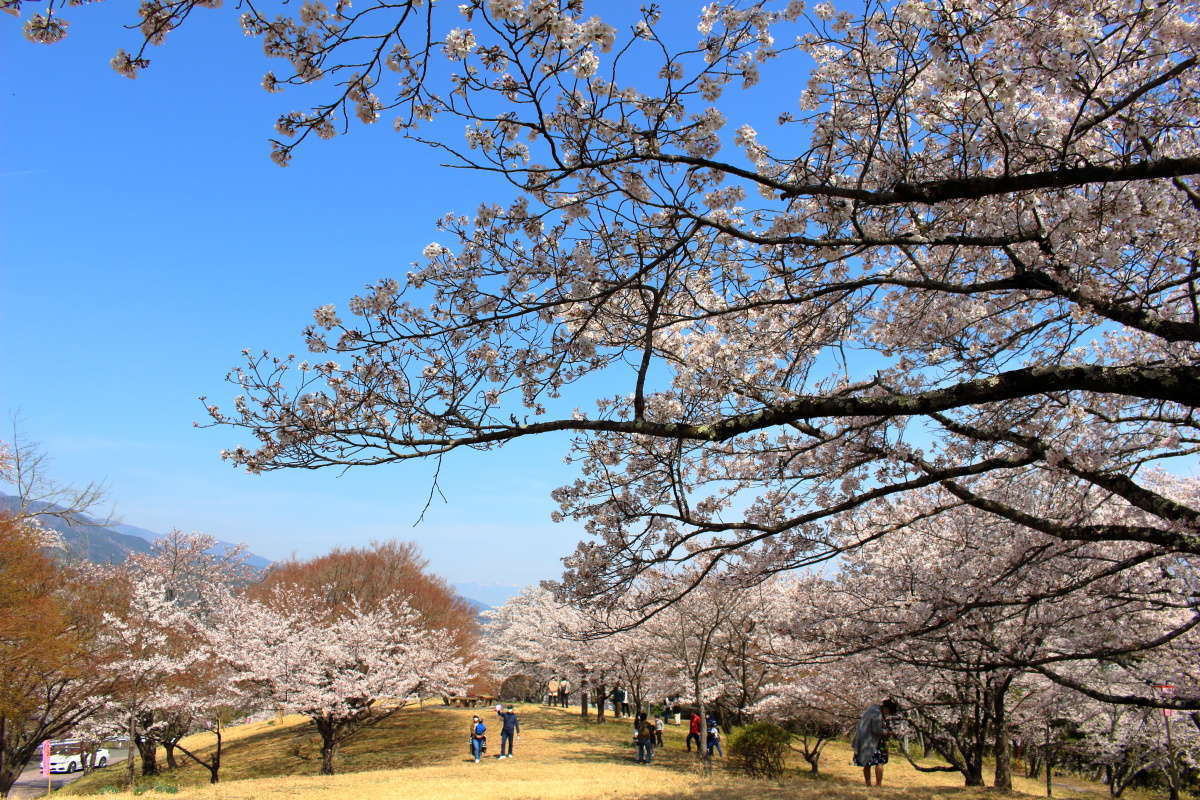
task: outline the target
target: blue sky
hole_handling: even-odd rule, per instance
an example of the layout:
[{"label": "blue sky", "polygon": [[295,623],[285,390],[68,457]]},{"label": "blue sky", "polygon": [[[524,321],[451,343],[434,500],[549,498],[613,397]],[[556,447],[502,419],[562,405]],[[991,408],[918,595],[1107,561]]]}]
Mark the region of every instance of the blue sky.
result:
[{"label": "blue sky", "polygon": [[[241,36],[236,9],[199,10],[151,56],[152,66],[131,82],[107,66],[118,46],[133,51],[137,35],[120,27],[134,20],[133,5],[101,3],[67,10],[71,35],[52,47],[21,40],[18,19],[3,16],[7,45],[0,50],[0,348],[0,414],[20,414],[22,436],[40,443],[53,460],[52,477],[68,484],[104,480],[118,520],[162,532],[175,526],[241,542],[267,558],[317,556],[333,547],[395,537],[417,541],[437,571],[478,600],[496,603],[524,584],[559,575],[560,562],[582,535],[579,526],[551,523],[550,490],[571,478],[562,461],[568,442],[565,436],[518,442],[496,453],[455,453],[442,468],[440,485],[448,503],[436,498],[421,525],[413,528],[431,486],[434,465],[417,462],[345,472],[290,471],[250,477],[219,461],[218,450],[246,441],[236,431],[192,428],[204,415],[199,394],[226,405],[233,392],[222,379],[244,348],[303,353],[300,331],[317,305],[337,304],[383,277],[403,277],[428,242],[439,239],[434,222],[445,211],[472,212],[482,200],[504,202],[511,188],[477,173],[440,168],[438,155],[393,133],[389,120],[328,142],[308,142],[285,170],[268,159],[273,119],[306,103],[294,94],[267,95],[258,84],[265,69],[279,66],[262,57],[259,41]],[[731,138],[743,114],[754,124],[793,105],[799,84],[791,58],[751,94],[734,93],[722,101]],[[698,4],[665,20],[692,44]],[[566,403],[590,408],[590,397],[566,397]]]},{"label": "blue sky", "polygon": [[272,120],[300,101],[264,93],[257,84],[268,65],[256,41],[241,37],[233,10],[201,11],[153,55],[153,66],[134,82],[116,75],[107,65],[117,46],[133,44],[133,35],[118,28],[132,16],[132,6],[104,4],[70,10],[71,36],[55,46],[35,46],[19,38],[19,20],[5,16],[0,103],[0,289],[2,293],[0,413],[20,413],[22,436],[40,443],[53,460],[52,476],[63,482],[105,481],[120,520],[159,531],[177,527],[242,542],[268,558],[317,555],[336,545],[395,537],[417,541],[437,571],[478,599],[493,603],[513,587],[558,574],[559,562],[579,538],[579,529],[551,523],[549,491],[562,480],[566,439],[529,441],[492,454],[465,452],[447,460],[440,481],[449,503],[436,500],[420,526],[413,528],[430,487],[432,464],[415,463],[337,474],[330,471],[244,475],[220,461],[217,452],[242,440],[234,431],[192,429],[204,417],[198,394],[228,400],[223,374],[239,362],[242,347],[302,352],[301,330],[318,304],[337,303],[384,276],[402,276],[435,234],[434,221],[444,210],[472,211],[482,198],[508,197],[508,192],[466,172],[438,169],[433,152],[405,141],[385,124],[306,147],[286,170],[267,159]]}]

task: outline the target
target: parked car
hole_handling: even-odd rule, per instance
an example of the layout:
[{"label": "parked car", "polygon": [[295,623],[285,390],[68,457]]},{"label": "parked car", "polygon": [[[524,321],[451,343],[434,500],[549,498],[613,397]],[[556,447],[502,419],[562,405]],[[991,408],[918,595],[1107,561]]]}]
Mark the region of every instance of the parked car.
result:
[{"label": "parked car", "polygon": [[[51,742],[51,749],[49,763],[49,772],[54,773],[73,773],[83,769],[89,754],[84,748],[81,740],[59,740]],[[104,748],[99,748],[90,753],[91,765],[97,768],[107,766],[109,758],[109,751]]]}]

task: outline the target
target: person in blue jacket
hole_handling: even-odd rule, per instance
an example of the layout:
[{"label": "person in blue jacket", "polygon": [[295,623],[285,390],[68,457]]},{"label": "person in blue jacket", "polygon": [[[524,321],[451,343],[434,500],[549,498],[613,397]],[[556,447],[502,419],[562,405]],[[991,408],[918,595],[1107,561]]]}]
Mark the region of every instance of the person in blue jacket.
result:
[{"label": "person in blue jacket", "polygon": [[480,763],[480,761],[486,739],[486,726],[480,717],[476,715],[472,718],[471,736],[470,740],[471,750],[475,763]]},{"label": "person in blue jacket", "polygon": [[721,745],[720,730],[716,717],[710,715],[707,720],[707,757],[711,759],[714,748],[723,759],[724,753]]}]

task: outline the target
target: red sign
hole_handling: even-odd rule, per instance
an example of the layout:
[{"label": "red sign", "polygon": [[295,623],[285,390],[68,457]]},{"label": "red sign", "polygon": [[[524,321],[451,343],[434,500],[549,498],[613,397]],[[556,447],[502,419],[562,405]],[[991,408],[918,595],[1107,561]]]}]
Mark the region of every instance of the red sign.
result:
[{"label": "red sign", "polygon": [[44,777],[50,777],[50,767],[51,745],[50,740],[43,740],[41,749],[42,753],[41,764],[41,775]]}]

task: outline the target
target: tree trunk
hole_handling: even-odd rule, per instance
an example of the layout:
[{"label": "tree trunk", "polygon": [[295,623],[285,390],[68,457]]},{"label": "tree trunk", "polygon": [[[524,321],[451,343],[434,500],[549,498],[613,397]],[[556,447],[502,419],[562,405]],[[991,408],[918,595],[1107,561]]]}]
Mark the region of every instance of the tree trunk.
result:
[{"label": "tree trunk", "polygon": [[214,730],[217,739],[214,753],[211,757],[210,766],[210,784],[216,784],[219,780],[219,774],[222,746],[222,727],[219,719]]},{"label": "tree trunk", "polygon": [[222,729],[219,719],[213,732],[216,734],[217,739],[214,751],[207,762],[197,756],[182,745],[177,745],[181,752],[198,764],[202,766],[208,770],[210,774],[210,784],[216,784],[219,780],[219,773],[222,749]]},{"label": "tree trunk", "polygon": [[1006,719],[1006,693],[1010,681],[996,681],[993,687],[993,710],[995,771],[994,772],[994,788],[1006,792],[1012,792],[1012,757],[1011,746]]},{"label": "tree trunk", "polygon": [[331,730],[328,734],[322,730],[322,740],[321,755],[322,759],[321,772],[322,775],[331,775],[335,774],[334,767],[334,760],[336,753],[337,745]]},{"label": "tree trunk", "polygon": [[0,714],[0,798],[7,797],[10,789],[19,776],[23,765],[19,758],[8,759],[8,745],[6,718]]},{"label": "tree trunk", "polygon": [[135,764],[135,760],[136,716],[131,710],[128,725],[128,738],[126,759],[127,763],[126,772],[127,784],[131,792],[134,786],[136,769]]},{"label": "tree trunk", "polygon": [[589,687],[586,673],[582,673],[581,677],[579,690],[580,694],[581,717],[586,721],[588,717],[588,699]]},{"label": "tree trunk", "polygon": [[136,741],[137,750],[141,760],[141,770],[143,776],[154,776],[159,775],[159,770],[157,760],[157,742],[152,738],[145,736],[139,736]]},{"label": "tree trunk", "polygon": [[164,741],[163,745],[165,752],[166,760],[168,768],[175,769],[178,767],[175,756],[175,752],[176,742]]},{"label": "tree trunk", "polygon": [[597,710],[597,721],[602,724],[605,720],[606,692],[606,688],[603,683],[599,683],[596,687],[595,692],[595,703]]},{"label": "tree trunk", "polygon": [[19,776],[20,771],[12,768],[6,765],[0,766],[0,798],[7,798],[9,790]]}]

